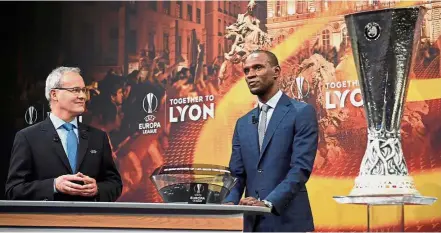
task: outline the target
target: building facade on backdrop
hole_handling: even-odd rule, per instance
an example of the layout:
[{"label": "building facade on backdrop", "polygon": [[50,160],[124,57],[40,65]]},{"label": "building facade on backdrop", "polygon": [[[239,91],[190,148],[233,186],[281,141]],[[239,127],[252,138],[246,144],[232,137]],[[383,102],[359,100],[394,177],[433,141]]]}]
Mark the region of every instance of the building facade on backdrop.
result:
[{"label": "building facade on backdrop", "polygon": [[[96,66],[92,69],[95,75],[101,77],[110,69],[114,69],[121,73],[125,63],[135,62],[140,51],[144,49],[159,54],[163,53],[167,54],[171,64],[177,60],[177,54],[181,55],[184,59],[183,65],[189,67],[195,53],[191,51],[192,43],[200,43],[205,45],[205,63],[209,63],[222,58],[224,53],[230,50],[232,43],[224,38],[225,27],[236,22],[238,13],[245,13],[248,2],[243,1],[155,1],[124,2],[76,2],[66,3],[63,10],[64,14],[63,41],[69,44],[68,48],[84,48],[83,52],[76,49],[64,52],[80,60]],[[266,3],[259,3],[258,13],[263,19],[263,23],[266,18]],[[128,67],[129,72],[134,67]]]},{"label": "building facade on backdrop", "polygon": [[[268,16],[267,23],[268,32],[276,41],[281,41],[301,27],[307,24],[310,19],[321,17],[329,17],[327,25],[313,37],[311,37],[310,43],[318,42],[321,47],[335,47],[339,49],[342,42],[348,43],[348,35],[346,26],[344,20],[344,14],[354,12],[371,10],[383,8],[391,8],[396,6],[400,1],[395,0],[387,1],[370,0],[360,1],[333,1],[325,0],[321,1],[311,0],[300,0],[286,1],[269,1],[267,5],[267,12]],[[423,41],[427,40],[431,43],[435,42],[441,34],[441,2],[437,1],[425,1],[424,5],[428,10],[423,24],[421,37]],[[342,12],[342,14],[333,16],[326,16],[335,11]]]}]

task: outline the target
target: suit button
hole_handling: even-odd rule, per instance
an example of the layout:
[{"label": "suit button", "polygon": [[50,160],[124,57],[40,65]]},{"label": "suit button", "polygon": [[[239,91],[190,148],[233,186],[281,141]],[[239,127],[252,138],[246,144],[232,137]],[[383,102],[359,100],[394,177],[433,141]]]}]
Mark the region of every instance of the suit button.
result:
[{"label": "suit button", "polygon": [[260,173],[264,172],[263,171],[263,169],[258,169],[257,171]]}]

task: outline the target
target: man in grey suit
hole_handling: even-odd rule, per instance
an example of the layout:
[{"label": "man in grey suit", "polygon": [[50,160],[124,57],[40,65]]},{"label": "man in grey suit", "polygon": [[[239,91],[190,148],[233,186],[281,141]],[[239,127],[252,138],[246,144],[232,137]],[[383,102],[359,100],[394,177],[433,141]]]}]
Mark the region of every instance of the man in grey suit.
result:
[{"label": "man in grey suit", "polygon": [[[259,101],[258,107],[252,110],[237,121],[234,132],[232,146],[232,153],[229,166],[233,175],[240,179],[224,202],[228,204],[233,204],[257,206],[265,206],[271,209],[272,215],[252,216],[246,216],[244,220],[244,231],[314,231],[314,225],[307,190],[305,185],[311,174],[317,150],[318,138],[318,124],[314,108],[309,104],[291,99],[280,91],[277,83],[281,70],[275,55],[268,51],[257,50],[251,53],[244,62],[243,68],[248,86],[252,94],[257,95]],[[241,199],[245,189],[245,198]]]}]

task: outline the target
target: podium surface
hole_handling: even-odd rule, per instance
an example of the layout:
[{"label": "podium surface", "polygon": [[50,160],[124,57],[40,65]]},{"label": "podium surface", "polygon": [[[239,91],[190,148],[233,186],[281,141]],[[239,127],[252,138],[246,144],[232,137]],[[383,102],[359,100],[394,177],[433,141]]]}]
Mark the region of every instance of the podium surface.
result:
[{"label": "podium surface", "polygon": [[0,201],[0,231],[7,229],[18,228],[23,231],[27,230],[34,231],[41,228],[48,229],[75,229],[76,233],[80,230],[86,232],[90,232],[94,228],[102,230],[120,230],[167,231],[181,230],[190,231],[194,230],[215,231],[242,231],[243,223],[242,218],[244,214],[253,214],[257,215],[270,214],[270,208],[249,206],[206,204],[145,203],[123,202],[114,202],[110,203],[102,202],[69,202],[47,201]]}]

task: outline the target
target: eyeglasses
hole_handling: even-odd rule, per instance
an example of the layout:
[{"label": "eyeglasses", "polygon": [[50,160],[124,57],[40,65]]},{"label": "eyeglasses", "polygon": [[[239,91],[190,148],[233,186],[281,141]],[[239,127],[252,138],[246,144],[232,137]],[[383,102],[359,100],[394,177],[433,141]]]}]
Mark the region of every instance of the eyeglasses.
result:
[{"label": "eyeglasses", "polygon": [[80,88],[80,87],[65,88],[61,88],[62,87],[58,88],[54,88],[52,89],[62,90],[66,90],[71,92],[77,95],[81,93],[82,92],[86,94],[87,94],[87,90],[88,91],[87,87]]}]

